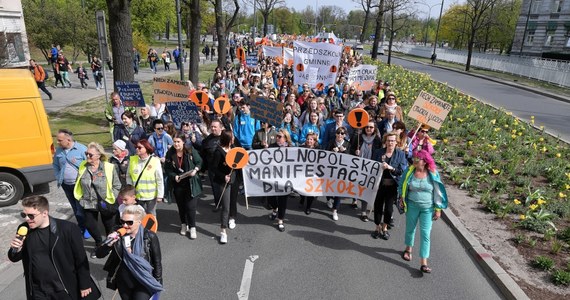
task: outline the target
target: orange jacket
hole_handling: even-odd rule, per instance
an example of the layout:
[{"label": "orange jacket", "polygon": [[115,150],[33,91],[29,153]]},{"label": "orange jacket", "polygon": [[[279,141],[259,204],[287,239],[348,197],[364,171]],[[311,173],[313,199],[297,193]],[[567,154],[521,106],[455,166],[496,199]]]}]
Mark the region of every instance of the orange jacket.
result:
[{"label": "orange jacket", "polygon": [[40,65],[36,65],[34,68],[34,73],[33,71],[34,77],[36,82],[43,82],[45,79],[45,73],[44,69]]}]

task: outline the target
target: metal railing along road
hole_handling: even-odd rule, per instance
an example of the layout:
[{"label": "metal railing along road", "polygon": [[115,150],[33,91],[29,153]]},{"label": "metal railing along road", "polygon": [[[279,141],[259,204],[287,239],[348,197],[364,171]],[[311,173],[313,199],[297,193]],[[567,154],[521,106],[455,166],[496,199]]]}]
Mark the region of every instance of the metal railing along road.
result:
[{"label": "metal railing along road", "polygon": [[[553,84],[565,87],[570,87],[570,62],[532,57],[507,56],[505,55],[478,53],[473,53],[471,63],[472,67],[511,74],[543,81]],[[434,48],[408,44],[398,43],[394,44],[393,51],[421,57],[430,58]],[[467,60],[467,51],[446,49],[439,48],[436,50],[437,60],[445,61],[465,65]]]}]

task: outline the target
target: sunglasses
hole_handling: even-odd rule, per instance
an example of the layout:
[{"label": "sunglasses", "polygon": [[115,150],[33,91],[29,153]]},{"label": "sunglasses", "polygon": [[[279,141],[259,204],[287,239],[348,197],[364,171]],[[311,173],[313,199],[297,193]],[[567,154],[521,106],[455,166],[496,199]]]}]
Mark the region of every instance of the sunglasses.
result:
[{"label": "sunglasses", "polygon": [[164,130],[164,127],[156,127],[155,130]]},{"label": "sunglasses", "polygon": [[23,212],[22,213],[21,211],[20,216],[25,219],[26,217],[30,219],[30,220],[34,220],[35,216],[36,216],[42,213],[34,214],[27,214]]},{"label": "sunglasses", "polygon": [[127,224],[125,225],[131,226],[135,223],[134,222],[133,220],[126,220],[120,219],[120,224],[122,225]]},{"label": "sunglasses", "polygon": [[278,134],[280,135],[276,135],[276,138],[281,138],[284,136],[282,135]]},{"label": "sunglasses", "polygon": [[86,157],[91,158],[97,155],[98,154],[94,154],[86,152],[85,153]]},{"label": "sunglasses", "polygon": [[336,132],[337,135],[344,135],[347,133],[343,132]]}]

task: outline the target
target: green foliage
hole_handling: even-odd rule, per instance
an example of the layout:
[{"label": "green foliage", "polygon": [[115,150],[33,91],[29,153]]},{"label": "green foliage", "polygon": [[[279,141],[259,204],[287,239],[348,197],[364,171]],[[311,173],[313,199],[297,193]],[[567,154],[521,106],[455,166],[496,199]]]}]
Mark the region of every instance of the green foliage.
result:
[{"label": "green foliage", "polygon": [[167,20],[170,20],[170,32],[172,36],[176,25],[176,18],[174,1],[168,0],[154,0],[150,1],[144,0],[131,0],[130,8],[131,12],[131,22],[133,31],[139,32],[141,36],[145,38],[147,42],[150,41],[155,33],[165,33]]},{"label": "green foliage", "polygon": [[554,260],[548,257],[544,256],[537,256],[532,262],[532,267],[546,271],[547,271],[551,270],[554,266]]},{"label": "green foliage", "polygon": [[562,270],[554,270],[554,271],[551,276],[551,279],[554,284],[559,285],[569,286],[570,284],[570,272]]},{"label": "green foliage", "polygon": [[554,254],[558,254],[561,250],[563,246],[562,242],[556,239],[555,238],[552,242],[551,247],[551,253]]},{"label": "green foliage", "polygon": [[559,239],[567,243],[570,243],[570,227],[566,227],[557,234],[558,239]]}]

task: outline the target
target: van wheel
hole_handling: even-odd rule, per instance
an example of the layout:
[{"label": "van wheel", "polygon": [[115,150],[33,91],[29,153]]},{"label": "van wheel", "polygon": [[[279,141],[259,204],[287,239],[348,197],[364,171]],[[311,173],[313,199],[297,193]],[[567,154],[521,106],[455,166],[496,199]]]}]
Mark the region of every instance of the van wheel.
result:
[{"label": "van wheel", "polygon": [[14,204],[18,202],[22,197],[24,193],[24,186],[20,179],[12,174],[6,173],[0,173],[0,207],[9,206]]}]

